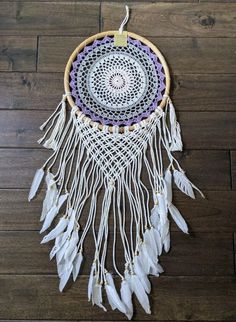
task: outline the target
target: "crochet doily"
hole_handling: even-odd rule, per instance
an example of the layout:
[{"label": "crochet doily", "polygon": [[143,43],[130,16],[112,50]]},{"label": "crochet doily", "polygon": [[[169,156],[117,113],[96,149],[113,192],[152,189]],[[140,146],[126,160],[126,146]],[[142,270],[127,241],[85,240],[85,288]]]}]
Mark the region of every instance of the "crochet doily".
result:
[{"label": "crochet doily", "polygon": [[137,123],[146,118],[155,110],[162,98],[165,87],[165,77],[163,68],[157,56],[152,52],[150,48],[138,41],[128,37],[128,47],[114,47],[114,38],[106,36],[102,39],[96,40],[91,44],[87,46],[78,54],[76,59],[73,63],[70,75],[71,79],[70,84],[72,96],[76,104],[82,111],[87,116],[92,120],[100,123],[106,125],[128,126]]}]

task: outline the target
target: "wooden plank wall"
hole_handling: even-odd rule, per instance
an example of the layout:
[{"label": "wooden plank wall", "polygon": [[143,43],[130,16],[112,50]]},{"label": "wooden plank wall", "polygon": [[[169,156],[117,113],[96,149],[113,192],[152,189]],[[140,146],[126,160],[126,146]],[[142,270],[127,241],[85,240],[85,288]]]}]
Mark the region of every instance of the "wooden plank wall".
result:
[{"label": "wooden plank wall", "polygon": [[[161,259],[166,272],[159,278],[152,279],[153,289],[151,297],[153,315],[148,316],[136,305],[135,320],[166,321],[236,321],[235,252],[234,238],[236,230],[236,134],[235,128],[236,114],[236,40],[236,4],[234,0],[169,0],[160,2],[130,1],[131,15],[127,29],[147,37],[158,46],[167,59],[172,75],[172,94],[181,124],[185,149],[180,158],[190,177],[206,194],[207,200],[190,200],[179,193],[175,194],[176,203],[187,219],[191,232],[189,236],[184,235],[172,224],[172,251]],[[0,1],[0,320],[73,320],[82,321],[125,320],[122,315],[110,310],[107,314],[95,307],[91,308],[86,296],[87,275],[89,268],[89,258],[93,248],[88,240],[88,254],[82,277],[63,294],[58,293],[58,279],[56,275],[55,263],[48,260],[49,246],[39,246],[39,216],[43,193],[31,204],[27,204],[27,194],[34,171],[42,164],[48,154],[35,143],[40,136],[38,127],[54,109],[63,91],[63,71],[70,52],[86,37],[103,30],[118,28],[124,13],[124,3],[120,1],[113,2],[49,1]]]}]

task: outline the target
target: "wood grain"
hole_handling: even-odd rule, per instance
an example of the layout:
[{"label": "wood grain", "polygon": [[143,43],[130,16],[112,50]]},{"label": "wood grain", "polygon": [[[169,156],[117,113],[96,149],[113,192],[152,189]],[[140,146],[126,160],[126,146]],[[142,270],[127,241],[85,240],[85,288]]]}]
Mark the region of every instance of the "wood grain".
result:
[{"label": "wood grain", "polygon": [[[221,74],[206,74],[208,75],[198,74],[194,75],[188,74],[190,75],[175,75],[172,80],[173,86],[171,94],[175,103],[177,110],[182,111],[236,111],[236,92],[235,88],[236,80],[236,76],[232,74],[233,75]],[[173,69],[173,73],[175,72]]]},{"label": "wood grain", "polygon": [[58,2],[50,1],[42,3],[40,2],[31,2],[19,1],[15,2],[3,1],[0,4],[0,34],[31,35],[45,34],[50,35],[59,35],[63,34],[76,35],[83,35],[83,36],[98,32],[99,24],[99,2],[90,2],[86,1],[82,2],[71,1],[67,2]]},{"label": "wood grain", "polygon": [[236,151],[231,151],[231,173],[232,185],[232,189],[235,190],[236,190]]},{"label": "wood grain", "polygon": [[[184,153],[176,155],[182,166],[186,171],[192,181],[202,189],[209,190],[230,190],[229,158],[229,154],[227,151],[205,150],[193,150],[189,151],[185,151]],[[1,176],[0,188],[29,188],[36,169],[42,166],[50,152],[49,151],[32,149],[0,149],[0,178]],[[143,173],[144,182],[148,187],[147,174]]]},{"label": "wood grain", "polygon": [[[124,318],[119,312],[109,310],[108,314],[104,312],[96,307],[93,308],[87,301],[87,277],[79,278],[75,285],[61,295],[58,290],[58,278],[55,276],[32,276],[28,275],[22,276],[6,276],[2,275],[0,278],[0,284],[5,296],[1,299],[0,316],[1,319],[40,319],[81,320],[85,319],[96,320],[123,320]],[[236,311],[235,304],[236,298],[235,277],[163,277],[152,279],[152,293],[151,297],[152,311],[152,316],[146,315],[135,301],[135,320],[190,320],[215,321],[219,320],[234,321],[236,316]]]},{"label": "wood grain", "polygon": [[[212,74],[226,73],[231,74],[236,73],[235,44],[235,38],[163,38],[149,37],[149,40],[155,44],[167,60],[171,74],[201,74],[214,73]],[[48,37],[44,36],[40,37],[39,48],[39,55],[38,70],[41,72],[64,72],[65,65],[68,59],[70,54],[82,40],[76,37]]]},{"label": "wood grain", "polygon": [[[165,275],[186,275],[184,276],[193,275],[234,275],[234,267],[233,244],[231,243],[232,237],[232,233],[197,233],[190,235],[186,235],[181,232],[172,232],[171,237],[171,251],[167,254],[163,254],[159,260],[165,271]],[[57,274],[55,261],[49,261],[49,253],[54,244],[53,241],[45,245],[40,245],[40,242],[43,237],[37,232],[19,232],[0,232],[0,251],[2,255],[0,259],[0,274]],[[82,275],[89,275],[92,260],[94,253],[94,243],[91,230],[87,237],[84,249],[85,260],[81,272]],[[123,248],[119,238],[117,240],[116,257],[118,269],[122,272],[124,269],[124,261]],[[112,259],[112,234],[110,239],[106,265],[108,270],[113,270]],[[207,243],[208,247],[204,247]]]},{"label": "wood grain", "polygon": [[[131,13],[129,21],[127,26],[129,30],[144,36],[167,37],[235,37],[235,18],[236,4],[229,4],[226,6],[220,3],[218,4],[203,3],[197,4],[181,3],[177,4],[171,3],[148,3],[130,4]],[[102,3],[102,27],[103,31],[112,29],[116,26],[119,26],[121,18],[124,14],[124,4],[115,3]],[[146,23],[146,18],[148,15],[148,23]]]},{"label": "wood grain", "polygon": [[[214,149],[236,149],[236,137],[235,132],[236,112],[227,113],[223,112],[180,112],[178,115],[181,125],[183,142],[186,149]],[[7,111],[8,110],[0,111],[0,147],[5,147],[38,148],[42,147],[36,142],[45,133],[39,130],[39,126],[49,117],[53,110],[52,108],[51,111],[17,110]],[[224,127],[226,123],[228,127]],[[221,134],[223,130],[224,135]]]},{"label": "wood grain", "polygon": [[38,73],[13,73],[0,73],[0,109],[12,109],[17,110],[26,109],[43,110],[47,110],[53,111],[60,100],[64,90],[63,85],[63,74],[57,73],[46,73],[42,74]]},{"label": "wood grain", "polygon": [[[173,75],[172,80],[172,86],[171,95],[176,106],[177,111],[235,111],[236,101],[236,92],[235,88],[236,80],[236,75],[216,74],[215,75],[209,74],[205,75],[199,74],[193,75],[187,74],[185,75]],[[59,101],[64,90],[63,85],[63,73],[0,73],[0,109],[20,109],[53,110]]]},{"label": "wood grain", "polygon": [[[177,190],[174,193],[174,203],[182,213],[188,224],[189,229],[192,233],[201,232],[230,232],[232,233],[236,231],[236,218],[235,214],[236,204],[236,191],[206,191],[206,199],[198,198],[194,200],[188,198],[183,194]],[[41,225],[39,221],[45,191],[42,190],[32,202],[28,203],[28,189],[0,189],[0,200],[1,204],[0,211],[0,231],[18,231],[39,230],[41,229]],[[89,212],[89,203],[86,203],[81,220],[81,225],[84,226],[87,218],[85,214]],[[101,208],[102,192],[98,199],[98,217]],[[171,224],[171,231],[179,231],[175,224]],[[126,221],[129,223],[129,216]],[[152,208],[151,203],[149,208]]]},{"label": "wood grain", "polygon": [[0,71],[36,71],[36,60],[37,38],[35,37],[27,37],[5,36],[0,36]]}]

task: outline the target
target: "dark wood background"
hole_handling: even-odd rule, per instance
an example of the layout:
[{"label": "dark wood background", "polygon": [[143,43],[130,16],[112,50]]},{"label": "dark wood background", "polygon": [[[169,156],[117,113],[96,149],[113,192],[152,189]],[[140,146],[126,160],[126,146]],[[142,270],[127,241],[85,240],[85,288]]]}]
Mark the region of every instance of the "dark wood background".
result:
[{"label": "dark wood background", "polygon": [[[191,200],[179,193],[175,196],[177,205],[181,210],[190,226],[191,234],[187,236],[181,233],[172,225],[172,250],[168,255],[164,255],[161,261],[166,271],[160,278],[152,279],[153,289],[151,297],[153,315],[147,317],[137,305],[136,320],[168,321],[236,321],[236,291],[234,233],[236,229],[236,134],[235,126],[236,116],[236,41],[236,1],[199,0],[176,1],[129,2],[132,11],[128,29],[147,37],[159,47],[168,61],[172,75],[172,94],[181,124],[185,149],[180,158],[190,177],[206,194],[207,200]],[[0,295],[0,320],[97,320],[124,320],[123,315],[110,311],[106,314],[86,302],[88,263],[84,268],[82,277],[63,294],[59,294],[55,263],[48,260],[49,245],[40,246],[39,219],[43,194],[41,193],[36,201],[27,204],[27,194],[35,169],[41,166],[48,153],[35,143],[41,134],[38,127],[55,108],[63,91],[63,71],[69,54],[83,39],[102,30],[117,29],[124,14],[124,3],[118,2],[41,1],[0,1],[0,8]]]}]

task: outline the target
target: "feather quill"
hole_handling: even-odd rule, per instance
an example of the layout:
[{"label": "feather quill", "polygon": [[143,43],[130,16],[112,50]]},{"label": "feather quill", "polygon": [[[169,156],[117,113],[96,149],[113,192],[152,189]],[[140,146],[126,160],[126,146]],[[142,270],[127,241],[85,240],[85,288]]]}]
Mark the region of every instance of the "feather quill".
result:
[{"label": "feather quill", "polygon": [[40,169],[37,169],[33,179],[32,183],[28,197],[28,201],[31,201],[35,196],[38,190],[44,176],[44,171],[41,167]]}]

